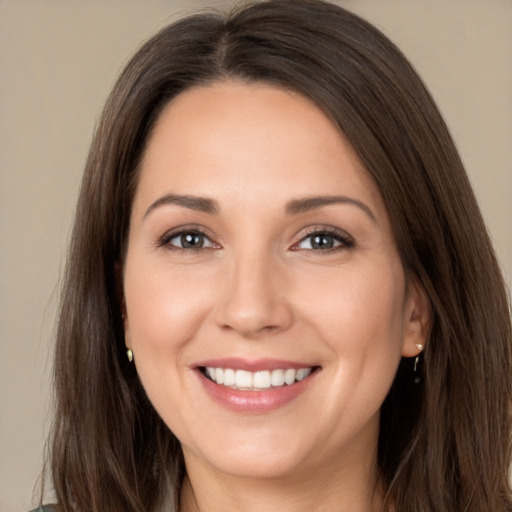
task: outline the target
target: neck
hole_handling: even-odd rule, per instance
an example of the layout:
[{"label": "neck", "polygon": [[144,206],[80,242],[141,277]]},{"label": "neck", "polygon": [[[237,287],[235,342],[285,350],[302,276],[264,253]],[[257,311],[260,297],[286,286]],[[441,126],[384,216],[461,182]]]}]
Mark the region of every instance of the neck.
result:
[{"label": "neck", "polygon": [[356,464],[338,464],[336,470],[329,464],[322,469],[308,470],[277,478],[247,478],[214,471],[196,471],[195,464],[187,465],[188,472],[182,487],[180,512],[223,512],[228,509],[243,512],[309,512],[313,510],[363,512],[381,512],[382,506],[383,488],[377,483],[376,466],[376,457],[372,457]]}]

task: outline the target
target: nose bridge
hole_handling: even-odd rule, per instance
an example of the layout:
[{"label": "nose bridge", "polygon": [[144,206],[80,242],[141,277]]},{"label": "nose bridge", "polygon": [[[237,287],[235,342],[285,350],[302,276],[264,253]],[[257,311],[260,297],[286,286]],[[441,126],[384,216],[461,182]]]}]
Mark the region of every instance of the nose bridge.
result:
[{"label": "nose bridge", "polygon": [[219,303],[218,316],[218,323],[222,328],[234,330],[245,337],[254,337],[265,333],[278,331],[286,328],[291,320],[291,312],[286,301],[283,284],[284,276],[280,270],[277,257],[269,249],[252,247],[242,250],[232,254],[229,262],[226,266],[222,298]]}]

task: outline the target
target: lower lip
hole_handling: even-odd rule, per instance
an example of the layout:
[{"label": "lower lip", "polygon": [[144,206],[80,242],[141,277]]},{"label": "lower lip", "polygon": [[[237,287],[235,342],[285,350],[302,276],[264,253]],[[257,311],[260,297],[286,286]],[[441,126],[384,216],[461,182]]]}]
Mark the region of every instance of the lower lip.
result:
[{"label": "lower lip", "polygon": [[296,398],[306,390],[311,380],[317,372],[316,371],[306,378],[291,385],[286,385],[274,388],[263,389],[260,391],[245,391],[233,389],[224,385],[220,385],[205,377],[201,371],[196,370],[202,385],[211,398],[222,406],[235,412],[255,414],[269,412],[281,408]]}]

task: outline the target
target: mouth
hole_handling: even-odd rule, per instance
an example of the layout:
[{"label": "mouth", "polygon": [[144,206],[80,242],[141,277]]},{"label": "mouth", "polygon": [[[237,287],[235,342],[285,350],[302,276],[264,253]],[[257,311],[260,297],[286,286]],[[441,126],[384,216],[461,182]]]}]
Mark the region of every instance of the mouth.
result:
[{"label": "mouth", "polygon": [[226,358],[197,362],[192,368],[199,379],[200,383],[208,396],[221,406],[237,413],[248,414],[264,414],[280,409],[304,394],[313,384],[316,375],[322,370],[321,366],[301,362],[272,359],[258,359],[248,360],[244,358],[230,357]]},{"label": "mouth", "polygon": [[316,366],[295,368],[280,368],[269,370],[263,370],[252,372],[247,370],[239,369],[210,366],[200,366],[199,371],[209,380],[217,384],[234,390],[247,391],[256,391],[276,389],[290,386],[306,379],[320,368]]}]

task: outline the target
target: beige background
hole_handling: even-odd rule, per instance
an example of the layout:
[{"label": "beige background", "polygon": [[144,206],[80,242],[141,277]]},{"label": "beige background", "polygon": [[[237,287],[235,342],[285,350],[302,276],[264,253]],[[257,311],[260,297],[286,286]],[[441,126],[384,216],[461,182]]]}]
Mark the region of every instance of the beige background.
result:
[{"label": "beige background", "polygon": [[[92,0],[79,2],[68,0],[0,0],[0,393],[0,512],[29,510],[32,489],[41,467],[44,435],[48,427],[50,350],[58,281],[79,180],[91,134],[103,102],[121,66],[147,36],[179,14],[213,2],[138,0]],[[373,21],[403,49],[424,77],[452,129],[480,201],[503,266],[510,283],[512,271],[512,0],[348,0],[339,2]]]}]

